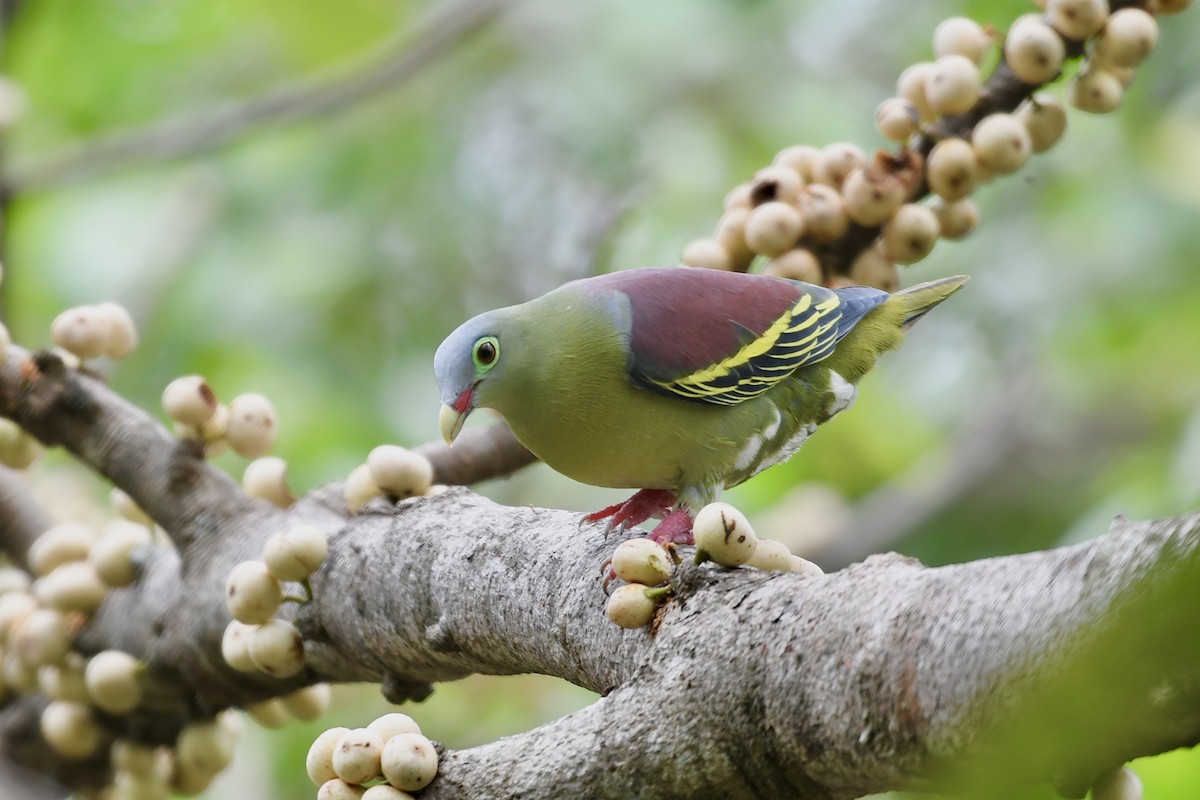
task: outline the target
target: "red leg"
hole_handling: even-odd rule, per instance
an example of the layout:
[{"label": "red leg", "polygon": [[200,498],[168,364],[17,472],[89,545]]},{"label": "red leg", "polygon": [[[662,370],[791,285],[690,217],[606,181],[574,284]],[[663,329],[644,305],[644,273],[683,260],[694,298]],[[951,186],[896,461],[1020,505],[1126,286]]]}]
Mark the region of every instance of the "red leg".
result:
[{"label": "red leg", "polygon": [[680,508],[669,513],[648,537],[661,545],[666,546],[671,543],[689,545],[694,544],[694,539],[692,535],[693,518],[686,509]]},{"label": "red leg", "polygon": [[654,515],[668,513],[675,500],[674,494],[668,490],[644,489],[637,492],[627,501],[607,507],[584,517],[585,522],[596,522],[608,518],[608,530],[617,527],[622,529],[638,525]]}]

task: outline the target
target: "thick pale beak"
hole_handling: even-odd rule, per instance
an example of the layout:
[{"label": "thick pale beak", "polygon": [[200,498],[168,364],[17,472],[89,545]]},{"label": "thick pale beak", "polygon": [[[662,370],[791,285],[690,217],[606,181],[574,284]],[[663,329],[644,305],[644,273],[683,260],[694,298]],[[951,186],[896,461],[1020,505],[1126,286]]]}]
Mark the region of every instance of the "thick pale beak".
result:
[{"label": "thick pale beak", "polygon": [[442,435],[447,444],[452,444],[462,428],[472,409],[468,408],[465,412],[460,412],[450,405],[442,404],[439,414],[439,422]]}]

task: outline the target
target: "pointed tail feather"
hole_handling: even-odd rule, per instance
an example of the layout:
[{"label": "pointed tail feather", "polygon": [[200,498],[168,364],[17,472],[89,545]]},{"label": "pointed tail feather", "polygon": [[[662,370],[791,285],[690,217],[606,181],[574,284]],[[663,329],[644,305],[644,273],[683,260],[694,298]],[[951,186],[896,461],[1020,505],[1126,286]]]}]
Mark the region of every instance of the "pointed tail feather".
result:
[{"label": "pointed tail feather", "polygon": [[908,329],[930,310],[954,293],[968,280],[968,276],[957,275],[919,284],[893,293],[889,299],[889,303],[899,303],[903,313],[903,328]]}]

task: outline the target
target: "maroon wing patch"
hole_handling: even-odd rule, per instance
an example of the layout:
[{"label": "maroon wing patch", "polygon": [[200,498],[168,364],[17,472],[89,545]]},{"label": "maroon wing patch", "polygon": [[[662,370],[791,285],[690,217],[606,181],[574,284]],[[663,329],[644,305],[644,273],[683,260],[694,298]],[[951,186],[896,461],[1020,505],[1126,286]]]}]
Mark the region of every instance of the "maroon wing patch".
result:
[{"label": "maroon wing patch", "polygon": [[693,268],[668,267],[627,270],[587,279],[592,286],[621,292],[629,299],[632,318],[630,337],[631,358],[638,370],[655,379],[668,380],[703,369],[736,353],[747,341],[760,335],[794,307],[801,293],[801,284],[773,277]]}]

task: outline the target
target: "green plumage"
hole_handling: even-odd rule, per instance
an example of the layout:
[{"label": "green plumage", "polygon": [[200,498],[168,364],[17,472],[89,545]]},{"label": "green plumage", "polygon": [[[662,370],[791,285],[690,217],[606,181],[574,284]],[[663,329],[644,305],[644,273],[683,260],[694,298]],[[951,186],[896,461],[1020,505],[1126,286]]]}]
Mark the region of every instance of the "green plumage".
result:
[{"label": "green plumage", "polygon": [[[762,469],[789,457],[816,427],[852,403],[856,385],[881,354],[900,345],[904,327],[957,290],[966,279],[957,277],[924,284],[889,296],[858,318],[823,359],[798,367],[760,393],[729,405],[693,401],[640,387],[631,382],[631,293],[638,287],[600,291],[587,280],[574,282],[528,303],[491,312],[469,321],[445,341],[437,353],[434,364],[445,404],[453,407],[453,436],[466,413],[478,406],[493,408],[504,416],[517,438],[552,468],[581,482],[604,487],[670,490],[683,508],[695,510]],[[472,350],[484,336],[494,337],[500,351],[492,364],[472,363]],[[772,280],[758,276],[739,276],[746,280]]]}]

